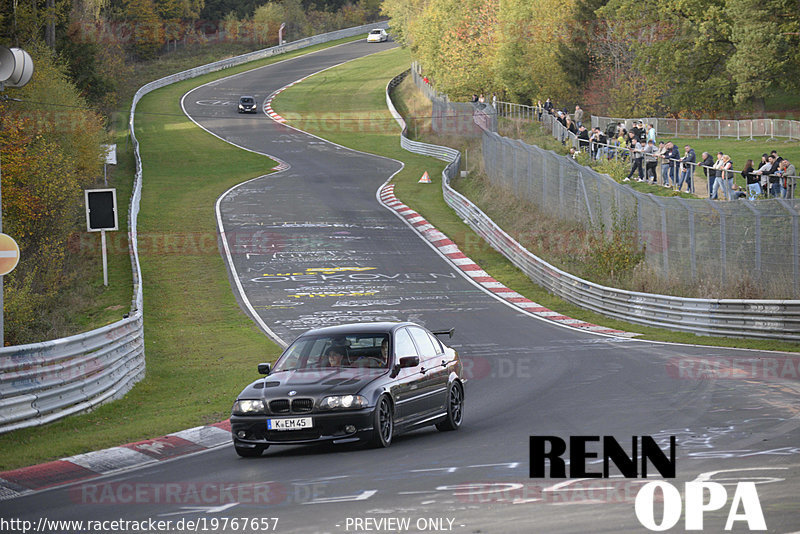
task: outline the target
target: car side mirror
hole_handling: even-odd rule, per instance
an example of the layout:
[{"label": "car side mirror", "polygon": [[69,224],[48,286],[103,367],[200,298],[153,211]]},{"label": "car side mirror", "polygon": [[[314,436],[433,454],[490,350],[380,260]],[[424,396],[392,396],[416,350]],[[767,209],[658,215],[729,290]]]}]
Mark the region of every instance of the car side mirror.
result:
[{"label": "car side mirror", "polygon": [[402,368],[414,367],[419,365],[419,356],[407,356],[400,358],[397,364],[395,364],[390,375],[394,379],[399,373]]},{"label": "car side mirror", "polygon": [[399,358],[399,364],[400,368],[415,367],[419,365],[420,361],[418,356],[407,356]]},{"label": "car side mirror", "polygon": [[271,371],[271,367],[270,363],[259,363],[258,366],[258,373],[264,375],[269,375],[270,371]]}]

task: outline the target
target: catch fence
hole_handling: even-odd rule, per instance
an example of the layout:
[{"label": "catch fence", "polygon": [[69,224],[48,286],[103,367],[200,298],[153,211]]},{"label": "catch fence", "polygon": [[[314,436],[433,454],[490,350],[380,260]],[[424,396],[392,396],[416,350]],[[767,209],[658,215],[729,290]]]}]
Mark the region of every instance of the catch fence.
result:
[{"label": "catch fence", "polygon": [[[619,219],[634,225],[645,249],[646,262],[665,275],[696,279],[702,276],[716,277],[727,284],[734,283],[737,276],[749,276],[761,283],[769,283],[785,290],[785,298],[776,300],[718,299],[685,298],[615,289],[586,281],[558,269],[532,254],[500,228],[473,203],[450,187],[450,180],[456,175],[458,160],[455,156],[443,175],[443,194],[447,202],[469,226],[537,283],[565,300],[600,313],[634,323],[668,328],[701,334],[800,341],[800,252],[799,205],[796,200],[775,199],[750,202],[719,202],[662,197],[638,192],[579,164],[571,158],[503,137],[492,131],[483,131],[483,162],[491,181],[563,219],[581,221],[585,226],[612,228]],[[472,107],[472,111],[462,107],[462,112],[473,115],[491,113],[492,109]],[[411,71],[418,88],[426,85],[415,66]],[[400,144],[416,153],[418,147],[407,144],[404,128]],[[428,88],[428,94],[431,99],[441,98]],[[387,86],[387,104],[393,109]],[[426,152],[434,151],[434,145],[427,145]],[[394,112],[403,127],[402,119]]]}]

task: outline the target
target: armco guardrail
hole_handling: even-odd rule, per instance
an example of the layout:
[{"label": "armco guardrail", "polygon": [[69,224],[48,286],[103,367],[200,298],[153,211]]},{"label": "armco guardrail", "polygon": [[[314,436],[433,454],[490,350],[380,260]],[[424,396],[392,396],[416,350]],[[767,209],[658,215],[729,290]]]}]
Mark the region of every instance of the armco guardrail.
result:
[{"label": "armco guardrail", "polygon": [[142,169],[138,142],[135,135],[134,122],[137,103],[147,93],[170,84],[275,55],[342,38],[355,36],[374,28],[387,28],[386,21],[318,35],[282,45],[223,60],[168,76],[144,85],[135,94],[131,108],[129,127],[135,153],[136,171],[129,211],[129,237],[134,289],[130,315],[122,320],[92,331],[69,337],[40,343],[0,348],[0,433],[45,424],[123,396],[133,385],[145,376],[145,363],[143,323],[143,299],[141,285],[141,270],[139,262],[137,224],[142,183]]},{"label": "armco guardrail", "polygon": [[386,97],[390,111],[402,128],[401,146],[411,152],[434,156],[451,162],[443,172],[442,186],[444,199],[472,229],[534,281],[552,293],[569,302],[605,315],[637,324],[660,327],[704,335],[773,339],[796,342],[800,340],[800,300],[750,300],[685,298],[621,290],[600,285],[576,277],[553,266],[531,253],[505,232],[473,203],[450,186],[450,181],[459,170],[460,154],[454,149],[408,140],[405,122],[393,106],[389,91],[407,75],[408,70],[387,84]]}]

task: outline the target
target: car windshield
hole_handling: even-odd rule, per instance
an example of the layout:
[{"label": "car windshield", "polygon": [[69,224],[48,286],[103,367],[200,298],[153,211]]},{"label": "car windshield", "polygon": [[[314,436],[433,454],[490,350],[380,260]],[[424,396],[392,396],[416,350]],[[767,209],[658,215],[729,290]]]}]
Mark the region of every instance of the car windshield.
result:
[{"label": "car windshield", "polygon": [[254,103],[254,99],[249,97],[244,97],[240,99],[240,102],[244,104],[250,104]]},{"label": "car windshield", "polygon": [[381,30],[379,29],[375,30],[373,30],[372,29],[371,34],[377,35],[381,34]]},{"label": "car windshield", "polygon": [[326,368],[347,367],[388,368],[388,351],[389,335],[385,333],[354,333],[350,334],[312,336],[304,336],[298,339],[287,349],[276,363],[273,372]]}]

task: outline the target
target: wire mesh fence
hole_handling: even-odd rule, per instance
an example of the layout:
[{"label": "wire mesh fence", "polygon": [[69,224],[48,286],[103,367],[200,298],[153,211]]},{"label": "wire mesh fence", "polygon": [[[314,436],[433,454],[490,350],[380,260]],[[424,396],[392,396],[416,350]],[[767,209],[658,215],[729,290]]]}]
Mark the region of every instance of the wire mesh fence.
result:
[{"label": "wire mesh fence", "polygon": [[636,120],[641,120],[647,124],[653,124],[658,134],[662,136],[685,137],[718,137],[734,137],[738,139],[751,139],[757,137],[800,139],[800,121],[781,119],[747,119],[743,120],[707,119],[702,120],[646,117],[638,119],[605,117],[593,115],[591,120],[592,127],[606,128],[610,123],[621,123],[629,130]]},{"label": "wire mesh fence", "polygon": [[[412,70],[417,85],[425,87],[433,104],[460,118],[452,118],[452,124],[464,125],[469,120],[489,127],[481,128],[483,161],[488,179],[496,185],[511,190],[546,213],[581,223],[587,227],[610,230],[622,220],[635,227],[648,266],[668,279],[698,280],[711,278],[724,286],[745,278],[769,288],[768,293],[779,299],[800,298],[800,202],[795,199],[744,200],[736,202],[715,202],[710,200],[663,197],[637,191],[564,156],[496,134],[497,115],[539,120],[566,144],[577,146],[577,139],[559,123],[544,114],[540,118],[535,107],[498,102],[496,109],[489,105],[479,109],[474,104],[450,102],[423,82],[416,66]],[[671,124],[677,130],[684,128],[720,130],[724,121],[676,121]],[[777,127],[778,120],[769,123],[753,124],[754,128]],[[469,131],[465,125],[447,132]],[[792,127],[789,120],[784,123],[786,131]],[[479,114],[495,116],[488,120]],[[732,132],[733,125],[725,126]]]}]

